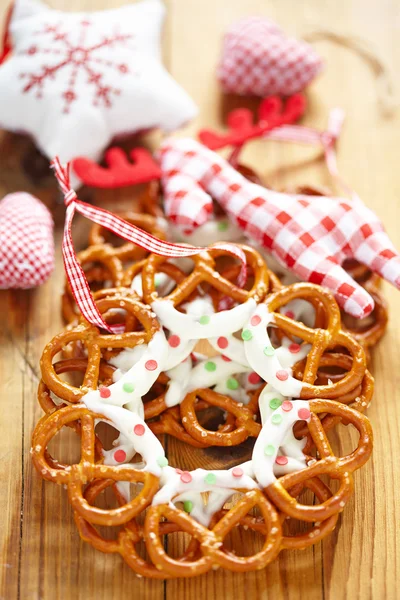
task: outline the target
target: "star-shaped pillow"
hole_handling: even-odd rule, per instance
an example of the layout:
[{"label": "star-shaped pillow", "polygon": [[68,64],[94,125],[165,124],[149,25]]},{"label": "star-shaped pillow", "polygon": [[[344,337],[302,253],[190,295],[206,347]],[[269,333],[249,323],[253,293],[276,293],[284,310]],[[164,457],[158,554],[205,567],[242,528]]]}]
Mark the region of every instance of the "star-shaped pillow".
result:
[{"label": "star-shaped pillow", "polygon": [[156,127],[166,130],[176,129],[195,116],[196,108],[192,100],[163,67],[160,54],[160,35],[165,9],[161,0],[149,0],[115,9],[96,12],[65,12],[54,10],[35,0],[16,0],[9,25],[9,35],[12,53],[0,68],[0,125],[5,129],[30,134],[40,148],[50,159],[57,154],[64,163],[79,155],[99,161],[104,150],[114,137]]}]

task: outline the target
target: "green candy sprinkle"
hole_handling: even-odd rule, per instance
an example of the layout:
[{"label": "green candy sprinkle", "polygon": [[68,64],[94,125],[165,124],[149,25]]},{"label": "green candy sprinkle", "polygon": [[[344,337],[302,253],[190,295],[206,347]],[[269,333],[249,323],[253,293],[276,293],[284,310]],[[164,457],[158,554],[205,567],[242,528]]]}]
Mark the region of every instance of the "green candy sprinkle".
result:
[{"label": "green candy sprinkle", "polygon": [[229,390],[234,390],[238,389],[239,385],[239,382],[234,378],[229,378],[226,383],[227,386]]},{"label": "green candy sprinkle", "polygon": [[228,222],[226,221],[220,221],[217,226],[218,231],[220,231],[222,232],[227,230],[228,228]]},{"label": "green candy sprinkle", "polygon": [[267,456],[272,456],[274,454],[275,450],[274,446],[272,445],[267,445],[264,449],[264,454]]},{"label": "green candy sprinkle", "polygon": [[204,315],[200,317],[199,322],[199,323],[203,325],[207,325],[210,321],[210,316],[208,315]]},{"label": "green candy sprinkle", "polygon": [[266,356],[273,356],[275,352],[274,348],[271,346],[266,346],[263,351]]},{"label": "green candy sprinkle", "polygon": [[168,459],[164,456],[160,456],[157,460],[157,462],[160,467],[164,467],[168,466]]},{"label": "green candy sprinkle", "polygon": [[277,398],[272,398],[269,403],[269,407],[274,410],[280,407],[282,403],[282,401]]},{"label": "green candy sprinkle", "polygon": [[155,286],[156,288],[160,285],[161,285],[163,279],[162,274],[156,273],[154,279]]},{"label": "green candy sprinkle", "polygon": [[245,328],[242,332],[241,336],[244,341],[248,341],[252,339],[253,335],[251,331],[246,329]]},{"label": "green candy sprinkle", "polygon": [[187,500],[183,502],[184,511],[190,514],[193,509],[193,503],[191,501]]},{"label": "green candy sprinkle", "polygon": [[208,473],[205,478],[204,480],[206,484],[214,485],[216,483],[217,479],[216,475],[212,473]]},{"label": "green candy sprinkle", "polygon": [[276,425],[279,425],[282,421],[282,415],[278,414],[274,414],[271,419],[272,423]]},{"label": "green candy sprinkle", "polygon": [[127,382],[123,384],[123,391],[127,392],[128,393],[132,393],[134,391],[135,387],[133,383],[132,383]]},{"label": "green candy sprinkle", "polygon": [[216,363],[212,361],[207,361],[204,366],[207,371],[212,372],[216,370],[217,368],[217,367]]}]

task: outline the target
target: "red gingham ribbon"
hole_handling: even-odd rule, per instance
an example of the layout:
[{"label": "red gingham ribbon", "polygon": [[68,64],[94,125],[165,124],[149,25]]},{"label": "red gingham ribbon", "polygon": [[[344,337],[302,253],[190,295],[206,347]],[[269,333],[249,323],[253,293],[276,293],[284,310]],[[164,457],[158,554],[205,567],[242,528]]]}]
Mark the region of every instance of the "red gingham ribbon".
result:
[{"label": "red gingham ribbon", "polygon": [[[73,217],[76,210],[87,218],[129,241],[150,252],[160,255],[175,258],[190,257],[200,253],[208,248],[173,243],[161,240],[106,210],[88,204],[79,200],[75,192],[70,186],[69,173],[69,163],[63,167],[58,157],[55,157],[51,164],[60,187],[63,193],[66,206],[66,213],[62,248],[65,271],[73,295],[83,317],[92,324],[113,333],[120,330],[120,326],[109,326],[102,317],[94,301],[84,272],[76,256],[72,238],[71,229]],[[247,278],[246,257],[243,251],[237,246],[227,243],[219,243],[212,246],[214,248],[220,248],[239,259],[242,265],[238,279],[238,285],[243,286]],[[228,300],[221,308],[228,308]]]}]

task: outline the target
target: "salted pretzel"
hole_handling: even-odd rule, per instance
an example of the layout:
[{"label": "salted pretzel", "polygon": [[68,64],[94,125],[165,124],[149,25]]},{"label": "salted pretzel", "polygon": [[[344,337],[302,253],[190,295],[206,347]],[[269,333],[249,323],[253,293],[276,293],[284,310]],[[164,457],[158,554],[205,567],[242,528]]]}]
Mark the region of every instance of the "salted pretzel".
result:
[{"label": "salted pretzel", "polygon": [[[168,295],[163,297],[163,300],[169,300],[176,307],[185,302],[197,288],[201,284],[207,284],[238,303],[245,303],[249,298],[254,298],[257,302],[264,298],[268,290],[269,284],[269,273],[264,261],[258,252],[249,247],[242,245],[238,245],[245,253],[247,262],[253,273],[254,280],[250,291],[239,287],[223,277],[215,268],[215,259],[228,254],[219,248],[211,248],[192,258],[194,265],[193,271]],[[165,257],[151,254],[148,258],[142,272],[143,296],[144,301],[150,304],[159,298],[155,285],[155,274],[161,270],[161,266],[169,259]]]},{"label": "salted pretzel", "polygon": [[[363,348],[347,333],[341,331],[341,321],[340,312],[333,295],[321,287],[306,283],[297,283],[285,287],[267,297],[265,305],[259,304],[246,330],[248,339],[245,343],[246,353],[263,351],[264,347],[258,348],[264,339],[268,341],[267,334],[263,337],[258,334],[259,330],[267,324],[272,324],[280,330],[291,339],[299,338],[305,342],[311,344],[303,374],[302,383],[298,393],[291,394],[303,399],[320,398],[336,399],[351,391],[360,384],[366,369],[366,360]],[[321,358],[325,351],[339,346],[345,348],[347,353],[352,357],[352,367],[342,378],[329,385],[315,385]],[[309,300],[310,298],[319,302],[325,314],[325,322],[324,327],[311,328],[289,316],[283,312],[284,307],[291,301],[296,299]],[[273,376],[284,381],[288,379],[288,372],[279,371]],[[271,381],[270,377],[266,377],[250,362],[251,366],[266,380]],[[272,348],[269,358],[272,362],[274,353]]]},{"label": "salted pretzel", "polygon": [[[97,304],[100,311],[104,313],[111,309],[119,308],[124,310],[134,323],[139,323],[142,329],[138,331],[133,330],[115,334],[102,334],[99,329],[82,320],[79,324],[74,327],[68,328],[53,338],[46,346],[43,352],[40,363],[43,382],[51,391],[64,401],[70,403],[77,403],[89,391],[98,387],[102,351],[109,349],[130,348],[149,342],[161,326],[153,315],[150,309],[136,299],[126,296],[123,298],[105,297],[98,300]],[[82,385],[78,387],[73,386],[60,378],[53,363],[54,357],[71,343],[81,343],[87,353],[87,361]]]}]

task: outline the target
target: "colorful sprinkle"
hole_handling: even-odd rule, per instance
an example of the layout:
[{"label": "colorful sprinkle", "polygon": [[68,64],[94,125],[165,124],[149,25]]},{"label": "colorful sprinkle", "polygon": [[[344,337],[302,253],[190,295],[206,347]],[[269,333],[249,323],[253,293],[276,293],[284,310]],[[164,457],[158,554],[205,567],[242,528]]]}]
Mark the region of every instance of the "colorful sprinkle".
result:
[{"label": "colorful sprinkle", "polygon": [[191,501],[187,500],[183,502],[183,507],[185,512],[190,513],[193,509],[193,503]]},{"label": "colorful sprinkle", "polygon": [[257,315],[255,315],[251,318],[251,322],[250,320],[252,326],[256,326],[260,324],[261,322],[261,317]]},{"label": "colorful sprinkle", "polygon": [[276,373],[276,378],[281,381],[285,381],[287,380],[289,376],[287,372],[288,371],[282,370],[278,370]]},{"label": "colorful sprinkle", "polygon": [[190,473],[186,471],[182,472],[180,479],[183,483],[189,483],[192,481],[192,477]]},{"label": "colorful sprinkle", "polygon": [[242,468],[238,467],[236,467],[232,469],[232,473],[233,477],[237,478],[241,478],[242,477],[244,473]]},{"label": "colorful sprinkle", "polygon": [[301,348],[299,344],[295,343],[293,343],[289,345],[289,351],[294,354],[299,352]]},{"label": "colorful sprinkle", "polygon": [[121,463],[125,461],[126,459],[126,453],[125,451],[120,449],[121,450],[117,450],[114,454],[114,458],[116,462]]},{"label": "colorful sprinkle", "polygon": [[128,393],[132,393],[134,391],[135,387],[133,383],[132,383],[127,382],[123,384],[123,391],[127,392]]},{"label": "colorful sprinkle", "polygon": [[215,362],[211,361],[207,361],[204,366],[205,369],[210,372],[214,372],[217,368],[217,366]]},{"label": "colorful sprinkle", "polygon": [[303,420],[307,420],[309,419],[311,415],[310,411],[306,408],[301,408],[300,410],[299,408],[298,414],[299,418]]},{"label": "colorful sprinkle", "polygon": [[252,339],[253,335],[251,331],[247,329],[244,329],[241,334],[241,336],[244,341],[248,341]]},{"label": "colorful sprinkle", "polygon": [[260,376],[255,372],[251,373],[250,373],[248,377],[248,380],[250,384],[254,385],[258,384],[261,380]]},{"label": "colorful sprinkle", "polygon": [[265,446],[264,450],[264,454],[267,456],[272,456],[275,452],[275,448],[274,446],[269,444],[270,445]]},{"label": "colorful sprinkle", "polygon": [[209,324],[210,320],[210,316],[206,315],[204,315],[200,317],[199,322],[201,325],[205,325]]},{"label": "colorful sprinkle", "polygon": [[217,343],[218,347],[222,349],[226,349],[228,345],[228,341],[226,337],[221,336],[221,337],[218,338]]},{"label": "colorful sprinkle", "polygon": [[219,223],[218,221],[217,227],[218,231],[223,232],[227,230],[228,228],[228,222],[226,221],[220,221]]},{"label": "colorful sprinkle", "polygon": [[154,360],[148,360],[147,362],[146,360],[145,366],[146,370],[151,371],[153,371],[157,369],[158,367],[158,365],[156,361]]},{"label": "colorful sprinkle", "polygon": [[234,390],[238,389],[239,385],[239,383],[236,379],[232,377],[233,378],[229,378],[226,383],[228,389],[233,390]]},{"label": "colorful sprinkle", "polygon": [[168,459],[164,456],[160,456],[157,460],[157,464],[161,467],[165,467],[168,466]]},{"label": "colorful sprinkle", "polygon": [[278,414],[274,414],[273,416],[272,414],[271,422],[276,425],[279,425],[282,421],[282,415]]},{"label": "colorful sprinkle", "polygon": [[263,351],[266,356],[273,356],[275,353],[275,351],[273,347],[271,346],[266,346]]},{"label": "colorful sprinkle", "polygon": [[154,279],[155,286],[156,288],[160,286],[162,284],[163,280],[163,274],[159,273],[156,273]]},{"label": "colorful sprinkle", "polygon": [[204,479],[204,481],[206,484],[213,485],[217,482],[217,478],[215,474],[211,473],[208,473]]},{"label": "colorful sprinkle", "polygon": [[100,397],[106,399],[104,398],[108,398],[111,396],[111,392],[108,387],[103,386],[99,388]]},{"label": "colorful sprinkle", "polygon": [[277,398],[272,398],[269,403],[269,407],[273,410],[275,410],[281,406],[282,402],[281,400]]},{"label": "colorful sprinkle", "polygon": [[285,456],[277,456],[275,462],[279,465],[286,465],[288,462],[288,458]]},{"label": "colorful sprinkle", "polygon": [[282,410],[286,412],[290,412],[292,410],[293,406],[292,402],[288,401],[284,401],[282,404]]},{"label": "colorful sprinkle", "polygon": [[135,435],[139,436],[143,436],[145,432],[145,428],[142,424],[139,424],[135,425],[133,430],[135,434]]},{"label": "colorful sprinkle", "polygon": [[168,340],[168,343],[170,347],[175,348],[179,346],[181,341],[178,335],[177,335],[174,334],[170,336]]},{"label": "colorful sprinkle", "polygon": [[183,472],[181,469],[177,468],[176,467],[175,472],[178,474],[182,474]]},{"label": "colorful sprinkle", "polygon": [[226,362],[231,362],[231,359],[228,357],[224,355],[221,355],[222,360],[224,360]]},{"label": "colorful sprinkle", "polygon": [[284,313],[286,317],[291,318],[289,319],[294,319],[295,317],[295,315],[293,311],[289,310]]}]

